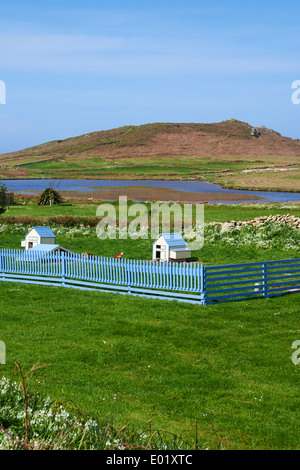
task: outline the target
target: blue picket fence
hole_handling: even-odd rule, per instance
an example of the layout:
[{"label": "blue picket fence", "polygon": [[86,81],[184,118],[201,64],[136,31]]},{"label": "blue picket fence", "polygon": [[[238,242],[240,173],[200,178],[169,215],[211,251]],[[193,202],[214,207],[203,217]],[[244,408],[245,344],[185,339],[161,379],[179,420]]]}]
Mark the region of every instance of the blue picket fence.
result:
[{"label": "blue picket fence", "polygon": [[273,261],[268,262],[206,267],[200,263],[166,263],[137,260],[130,260],[101,257],[86,257],[82,255],[70,253],[47,253],[35,251],[11,250],[0,249],[0,280],[5,281],[53,285],[83,289],[89,289],[127,294],[197,303],[204,305],[217,302],[238,300],[253,297],[268,297],[285,293],[300,291],[300,259]]}]

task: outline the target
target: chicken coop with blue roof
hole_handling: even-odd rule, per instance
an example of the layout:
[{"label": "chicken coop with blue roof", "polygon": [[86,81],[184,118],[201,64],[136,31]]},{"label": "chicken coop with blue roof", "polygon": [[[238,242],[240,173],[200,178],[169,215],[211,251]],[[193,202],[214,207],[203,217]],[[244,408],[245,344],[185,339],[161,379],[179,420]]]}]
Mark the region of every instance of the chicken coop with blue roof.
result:
[{"label": "chicken coop with blue roof", "polygon": [[32,248],[38,245],[52,245],[56,244],[56,236],[49,227],[45,226],[37,227],[35,226],[30,229],[26,235],[24,240],[21,241],[21,246],[27,250]]},{"label": "chicken coop with blue roof", "polygon": [[187,243],[179,233],[161,233],[153,243],[153,254],[152,258],[156,261],[168,262],[177,261],[184,261],[191,258],[191,250],[187,248]]}]

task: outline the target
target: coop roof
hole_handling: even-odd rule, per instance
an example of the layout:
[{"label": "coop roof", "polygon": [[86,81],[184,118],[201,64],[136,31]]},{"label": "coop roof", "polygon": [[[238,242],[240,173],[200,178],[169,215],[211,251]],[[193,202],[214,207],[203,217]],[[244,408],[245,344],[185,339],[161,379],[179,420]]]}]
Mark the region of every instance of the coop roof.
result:
[{"label": "coop roof", "polygon": [[61,246],[54,244],[38,244],[28,250],[29,251],[35,251],[48,252],[55,251]]},{"label": "coop roof", "polygon": [[33,261],[37,259],[42,258],[48,254],[58,251],[62,251],[66,252],[71,253],[70,251],[65,248],[61,247],[60,245],[52,244],[39,244],[25,251],[24,253],[17,257],[18,262],[19,261],[24,261],[26,260]]},{"label": "coop roof", "polygon": [[61,247],[60,245],[52,244],[38,244],[28,250],[28,252],[36,251],[41,252],[53,252],[58,250],[59,249],[63,251],[70,252],[70,251],[65,248]]},{"label": "coop roof", "polygon": [[176,233],[161,233],[157,238],[154,243],[157,241],[159,237],[163,237],[167,244],[171,247],[175,247],[186,246],[186,242],[180,234],[175,232]]},{"label": "coop roof", "polygon": [[191,250],[186,247],[179,247],[175,248],[173,247],[172,246],[171,251],[178,252],[190,252]]},{"label": "coop roof", "polygon": [[28,235],[33,229],[40,235],[38,236],[45,237],[55,237],[55,235],[51,230],[49,227],[44,226],[38,227],[35,226],[30,229],[30,231],[26,234]]}]

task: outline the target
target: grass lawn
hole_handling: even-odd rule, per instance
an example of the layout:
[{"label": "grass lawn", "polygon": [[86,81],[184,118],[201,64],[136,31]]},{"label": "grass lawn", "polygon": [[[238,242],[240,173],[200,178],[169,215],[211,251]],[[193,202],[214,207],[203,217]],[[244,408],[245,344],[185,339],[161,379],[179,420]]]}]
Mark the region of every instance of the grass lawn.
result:
[{"label": "grass lawn", "polygon": [[0,286],[1,339],[7,344],[7,364],[0,366],[0,373],[13,378],[14,359],[29,369],[36,361],[50,366],[42,370],[43,391],[59,401],[73,400],[79,408],[90,414],[96,414],[105,420],[108,415],[120,425],[129,423],[137,429],[147,428],[150,419],[154,428],[181,434],[188,440],[193,441],[195,434],[194,424],[197,419],[199,443],[208,448],[243,449],[299,449],[299,369],[291,360],[293,342],[299,339],[299,294],[270,299],[237,302],[206,307],[182,304],[172,301],[154,300],[60,288],[35,286],[2,282]]},{"label": "grass lawn", "polygon": [[[205,306],[72,289],[0,282],[0,339],[6,343],[7,363],[0,366],[0,376],[14,377],[14,359],[28,370],[34,363],[49,364],[40,374],[43,384],[42,391],[53,399],[61,401],[72,400],[83,411],[114,422],[118,426],[130,424],[136,430],[152,427],[184,436],[193,446],[195,442],[195,420],[197,424],[199,445],[211,449],[299,449],[299,367],[291,361],[293,341],[300,340],[299,309],[300,293],[267,299],[258,299]],[[195,255],[207,265],[299,257],[299,236],[296,232],[274,227],[260,237],[256,233],[247,245],[244,241],[249,234],[240,231],[223,238],[208,233],[205,246]],[[126,258],[150,259],[152,243],[148,240],[98,240],[94,228],[75,230],[57,227],[57,243],[79,253],[84,251],[107,256],[123,251]],[[225,206],[206,206],[207,221],[247,220],[256,216],[280,213],[300,216],[297,208],[281,209],[276,205],[250,205],[246,207]],[[25,225],[8,225],[0,234],[0,248],[20,248],[20,242],[27,230]],[[42,208],[32,205],[12,206],[8,214],[22,216],[62,215],[61,207]],[[71,205],[72,216],[94,217],[97,205]],[[7,214],[0,219],[6,221]]]}]

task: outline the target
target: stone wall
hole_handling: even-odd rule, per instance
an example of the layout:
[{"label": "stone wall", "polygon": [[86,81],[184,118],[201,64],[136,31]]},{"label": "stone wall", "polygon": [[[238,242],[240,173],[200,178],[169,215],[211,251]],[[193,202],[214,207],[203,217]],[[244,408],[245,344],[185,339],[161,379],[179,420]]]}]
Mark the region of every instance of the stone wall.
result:
[{"label": "stone wall", "polygon": [[224,223],[218,222],[213,222],[207,225],[217,226],[221,227],[221,232],[226,232],[236,227],[248,225],[251,225],[258,228],[263,228],[264,225],[269,222],[273,222],[292,227],[300,230],[300,218],[288,214],[286,215],[282,215],[276,214],[278,215],[274,215],[257,217],[251,220],[245,221],[229,221]]}]

